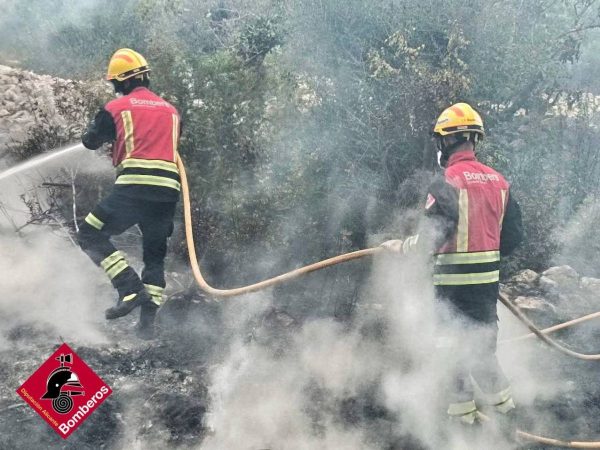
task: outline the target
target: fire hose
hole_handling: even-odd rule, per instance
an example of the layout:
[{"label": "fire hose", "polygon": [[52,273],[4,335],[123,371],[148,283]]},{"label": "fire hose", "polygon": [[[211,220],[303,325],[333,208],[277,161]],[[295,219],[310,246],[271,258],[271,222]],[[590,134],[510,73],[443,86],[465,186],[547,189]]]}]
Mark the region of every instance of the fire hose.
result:
[{"label": "fire hose", "polygon": [[[370,248],[335,256],[250,285],[228,289],[221,289],[210,286],[201,273],[196,253],[193,232],[189,187],[185,167],[180,157],[178,155],[177,164],[180,173],[183,201],[184,221],[187,247],[193,275],[200,288],[209,295],[220,298],[236,296],[255,292],[284,283],[312,272],[346,262],[377,254],[383,251],[383,247]],[[584,354],[573,351],[563,346],[546,335],[550,332],[566,328],[590,319],[600,316],[600,312],[540,331],[504,294],[500,294],[499,299],[532,333],[549,346],[569,356],[584,360],[600,360],[600,354]],[[517,429],[517,435],[524,439],[540,443],[571,448],[600,448],[600,441],[594,442],[564,441],[534,435]]]},{"label": "fire hose", "polygon": [[[578,359],[596,361],[600,360],[600,354],[584,354],[573,351],[563,346],[550,338],[542,331],[537,328],[519,309],[512,301],[507,298],[504,294],[500,293],[499,295],[499,299],[504,306],[524,324],[528,327],[531,332],[541,340],[548,345],[565,354]],[[572,325],[582,322],[580,321],[586,317],[570,321]],[[567,328],[562,324],[551,328],[555,330],[560,327]],[[594,316],[599,313],[597,313],[585,317]]]},{"label": "fire hose", "polygon": [[194,277],[201,289],[208,294],[217,297],[230,297],[259,291],[291,280],[312,272],[328,267],[378,253],[384,249],[381,248],[373,248],[356,251],[334,257],[312,264],[294,270],[266,280],[246,286],[230,289],[220,289],[210,286],[204,278],[201,272],[197,259],[193,234],[189,188],[186,171],[180,157],[177,157],[177,164],[180,174],[183,200],[184,222],[185,226],[186,242],[191,266]]},{"label": "fire hose", "polygon": [[[600,318],[600,311],[590,314],[562,323],[540,330],[540,332],[544,334],[548,334],[564,329],[569,328],[573,326],[593,319]],[[512,338],[506,339],[499,342],[502,344],[526,340],[537,336],[533,332],[528,334]]]}]

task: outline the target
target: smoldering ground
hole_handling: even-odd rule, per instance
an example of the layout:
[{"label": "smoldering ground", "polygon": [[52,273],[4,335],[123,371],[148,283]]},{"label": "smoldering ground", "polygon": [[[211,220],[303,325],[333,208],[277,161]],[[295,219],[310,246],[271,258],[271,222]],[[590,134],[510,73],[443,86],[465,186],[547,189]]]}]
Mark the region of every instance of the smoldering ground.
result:
[{"label": "smoldering ground", "polygon": [[[213,432],[201,447],[210,449],[235,448],[243,443],[244,448],[336,449],[397,448],[439,448],[443,434],[439,411],[444,409],[443,382],[447,374],[448,356],[434,351],[440,326],[436,323],[433,295],[423,258],[403,259],[386,255],[376,261],[373,275],[367,286],[357,319],[351,326],[331,319],[312,320],[277,338],[286,341],[267,344],[259,339],[245,344],[240,340],[234,341],[225,360],[212,370],[211,405],[208,421]],[[486,448],[505,448],[500,440],[482,435],[479,443]],[[465,448],[457,436],[457,444],[446,448]]]},{"label": "smoldering ground", "polygon": [[[200,448],[234,448],[339,449],[412,448],[416,449],[515,448],[498,429],[493,410],[483,409],[492,418],[474,435],[465,436],[446,422],[445,412],[446,404],[445,388],[452,361],[460,351],[477,352],[480,335],[470,330],[472,347],[462,349],[446,345],[453,335],[464,333],[463,324],[450,310],[442,314],[453,318],[458,329],[438,321],[443,306],[434,299],[423,257],[397,258],[386,255],[375,260],[373,274],[363,293],[356,320],[350,325],[327,319],[312,320],[278,335],[274,341],[259,334],[255,340],[234,339],[225,358],[211,370],[210,405],[207,423],[212,431]],[[588,363],[576,363],[534,342],[500,346],[498,353],[502,365],[512,384],[522,430],[565,439],[576,435],[580,439],[593,438],[595,419],[588,416],[598,410],[589,411],[585,406],[594,370]],[[500,339],[523,334],[527,330],[499,305]],[[588,418],[567,424],[560,419],[566,415],[572,419],[578,414]],[[579,331],[592,337],[594,327]]]},{"label": "smoldering ground", "polygon": [[[101,177],[111,165],[89,153],[69,158],[68,164],[55,162],[15,175],[2,184],[1,210],[7,214],[0,216],[0,274],[0,288],[4,294],[0,300],[0,350],[2,354],[0,369],[5,381],[0,389],[0,428],[19,431],[1,434],[0,448],[97,448],[104,445],[113,448],[131,448],[136,445],[146,448],[145,440],[162,442],[154,448],[164,448],[175,440],[192,439],[203,431],[200,422],[204,408],[202,365],[194,361],[195,351],[185,347],[192,339],[198,349],[198,342],[214,342],[189,333],[196,327],[189,325],[185,336],[177,336],[173,346],[165,336],[163,342],[147,344],[132,336],[137,314],[115,322],[105,322],[103,310],[114,303],[115,293],[102,270],[95,266],[76,244],[66,229],[70,224],[60,222],[72,220],[70,206],[64,218],[58,212],[55,219],[30,223],[32,214],[46,209],[50,200],[44,182],[73,182],[77,188],[91,177]],[[78,433],[66,444],[31,410],[19,401],[15,391],[62,342],[67,342],[87,364],[115,390],[115,394],[83,424]],[[137,269],[141,266],[139,256],[129,248],[140,237],[134,233],[125,237],[131,264]],[[39,207],[33,211],[24,202],[34,197]],[[148,398],[159,399],[158,406]],[[81,216],[88,211],[78,211]]]},{"label": "smoldering ground", "polygon": [[[160,344],[143,347],[126,335],[131,323],[106,326],[101,311],[111,302],[113,293],[101,272],[63,235],[54,235],[51,228],[23,228],[24,238],[14,233],[14,224],[3,222],[2,271],[11,275],[3,279],[3,290],[9,293],[3,302],[3,348],[8,353],[16,346],[35,348],[40,337],[49,342],[64,340],[91,347],[81,355],[97,365],[118,393],[118,403],[110,403],[102,417],[110,420],[118,433],[108,442],[110,448],[168,448],[182,444],[173,440],[173,432],[191,436],[186,446],[211,449],[231,448],[350,449],[410,448],[439,448],[442,437],[447,448],[465,448],[464,438],[447,429],[439,414],[445,410],[444,384],[449,363],[447,347],[439,344],[439,337],[457,331],[441,328],[436,321],[441,305],[434,300],[425,254],[408,257],[385,255],[359,264],[373,265],[350,323],[321,317],[304,319],[273,309],[280,291],[225,300],[209,316],[191,307],[187,321],[177,321],[174,303],[165,310],[164,318],[180,331],[168,333]],[[582,394],[589,390],[586,372],[590,368],[573,364],[533,342],[500,347],[499,355],[514,386],[515,398],[520,408],[527,411],[523,428],[547,435],[559,429],[564,438],[574,434],[584,439],[590,430],[589,421],[576,418],[576,413],[584,414]],[[193,392],[192,401],[176,412],[170,428],[156,425],[134,405],[144,404],[144,412],[156,407],[153,399],[166,394],[141,382],[151,376],[176,385],[185,392]],[[32,182],[30,174],[27,181],[22,181],[5,190],[4,202],[13,212],[10,217],[28,217],[17,192]],[[490,423],[474,441],[479,448],[509,448]],[[525,332],[523,328],[501,308],[501,338]],[[305,298],[319,304],[319,283],[310,277],[303,280]],[[558,421],[565,408],[543,411],[542,406],[566,404],[569,424]],[[22,378],[35,368],[35,357],[20,368]],[[408,213],[396,219],[396,227],[403,229],[412,217]],[[593,327],[580,329],[578,343],[593,335]],[[215,347],[211,351],[201,350],[209,339]],[[174,376],[170,366],[183,370],[183,376]],[[134,362],[123,372],[124,361],[131,358]],[[91,432],[80,433],[84,443]],[[122,350],[107,350],[116,343]],[[249,248],[248,252],[260,252],[260,248]],[[139,356],[150,349],[149,358]],[[100,170],[94,165],[86,170]]]},{"label": "smoldering ground", "polygon": [[[47,354],[59,338],[83,347],[79,354],[103,375],[117,394],[88,426],[78,431],[77,443],[91,446],[103,441],[108,448],[169,448],[179,446],[194,448],[308,449],[465,448],[465,438],[446,428],[444,385],[448,370],[448,351],[437,338],[457,332],[436,322],[441,306],[433,297],[426,254],[403,257],[387,255],[359,262],[373,267],[364,286],[352,322],[320,317],[305,319],[274,308],[280,291],[226,300],[208,311],[204,300],[183,306],[175,301],[165,307],[163,319],[171,321],[160,342],[144,346],[127,335],[133,322],[105,325],[101,312],[112,299],[112,292],[102,273],[66,237],[53,235],[50,228],[24,229],[25,237],[18,237],[10,224],[3,223],[2,270],[12,276],[3,279],[3,290],[12,294],[3,303],[3,353],[25,355],[24,350]],[[585,439],[593,428],[585,407],[585,394],[596,395],[590,383],[589,366],[576,364],[534,343],[500,346],[499,356],[513,385],[517,404],[524,411],[522,428],[543,434]],[[490,424],[468,442],[478,448],[511,448]],[[501,338],[525,332],[510,315],[500,308]],[[305,298],[321,301],[318,284],[310,277],[303,280]],[[16,369],[22,379],[34,370],[42,357],[29,357]],[[48,429],[33,428],[35,438],[52,448]],[[99,438],[92,428],[105,430],[104,420],[116,433]],[[593,335],[593,326],[578,330],[580,343]],[[187,317],[177,317],[178,307],[183,307]],[[18,200],[9,207],[19,209]]]}]

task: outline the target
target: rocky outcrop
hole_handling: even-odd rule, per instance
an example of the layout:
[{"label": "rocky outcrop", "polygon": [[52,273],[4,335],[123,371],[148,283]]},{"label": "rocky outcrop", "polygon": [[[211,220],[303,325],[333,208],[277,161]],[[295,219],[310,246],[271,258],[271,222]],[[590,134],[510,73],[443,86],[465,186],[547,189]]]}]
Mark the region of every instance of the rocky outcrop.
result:
[{"label": "rocky outcrop", "polygon": [[600,295],[600,279],[596,278],[588,277],[582,277],[580,281],[580,285],[582,289],[586,291],[586,293],[597,296]]},{"label": "rocky outcrop", "polygon": [[573,268],[567,265],[552,267],[543,272],[539,280],[540,286],[548,292],[554,291],[566,293],[576,291],[579,287],[579,275]]},{"label": "rocky outcrop", "polygon": [[[66,143],[79,137],[90,116],[103,100],[107,99],[110,93],[110,88],[101,82],[86,82],[62,79],[46,75],[38,75],[34,73],[0,65],[0,158],[12,154],[17,158],[29,156],[44,150],[44,144]],[[32,148],[34,143],[38,148]]]},{"label": "rocky outcrop", "polygon": [[502,285],[502,291],[511,298],[518,306],[534,316],[547,320],[569,318],[589,313],[598,309],[598,303],[597,299],[600,294],[600,279],[580,276],[573,268],[567,265],[549,268],[540,274],[528,269],[518,273]]}]

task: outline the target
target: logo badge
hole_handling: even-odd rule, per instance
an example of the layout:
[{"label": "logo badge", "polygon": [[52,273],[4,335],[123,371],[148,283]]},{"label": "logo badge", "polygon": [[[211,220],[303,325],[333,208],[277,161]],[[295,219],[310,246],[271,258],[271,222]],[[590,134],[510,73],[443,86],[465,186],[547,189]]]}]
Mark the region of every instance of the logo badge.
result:
[{"label": "logo badge", "polygon": [[436,201],[435,197],[429,193],[428,194],[426,202],[425,209],[428,210],[434,205]]},{"label": "logo badge", "polygon": [[68,345],[63,343],[16,392],[62,437],[66,438],[113,392],[104,382]]}]

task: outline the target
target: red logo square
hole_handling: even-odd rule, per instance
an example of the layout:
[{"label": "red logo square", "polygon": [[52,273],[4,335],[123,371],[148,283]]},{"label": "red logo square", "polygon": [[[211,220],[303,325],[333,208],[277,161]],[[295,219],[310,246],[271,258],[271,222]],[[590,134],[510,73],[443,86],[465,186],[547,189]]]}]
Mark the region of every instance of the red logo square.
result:
[{"label": "red logo square", "polygon": [[22,385],[16,392],[62,437],[66,438],[86,420],[89,416],[113,391],[106,384],[67,344],[63,343]]}]

